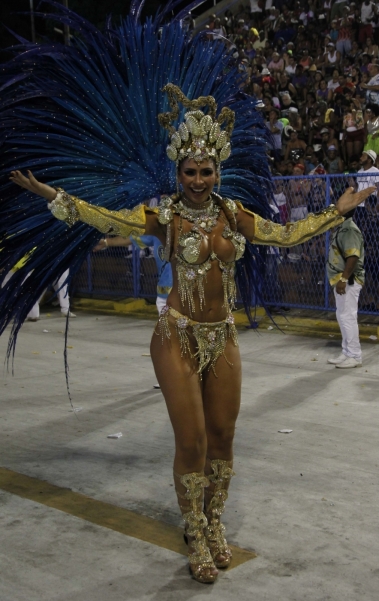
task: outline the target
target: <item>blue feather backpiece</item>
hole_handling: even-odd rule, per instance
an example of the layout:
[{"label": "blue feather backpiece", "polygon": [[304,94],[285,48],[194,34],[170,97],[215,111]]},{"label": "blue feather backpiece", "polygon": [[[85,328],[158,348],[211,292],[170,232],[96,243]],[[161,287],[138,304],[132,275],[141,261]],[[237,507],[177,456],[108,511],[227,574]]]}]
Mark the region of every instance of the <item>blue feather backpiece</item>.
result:
[{"label": "blue feather backpiece", "polygon": [[[57,12],[38,15],[68,25],[73,35],[70,46],[48,42],[35,44],[18,38],[19,44],[13,47],[14,57],[0,68],[0,141],[2,156],[0,176],[0,269],[5,274],[23,257],[30,253],[27,261],[0,290],[0,335],[12,323],[7,357],[13,356],[18,332],[29,311],[47,287],[69,267],[71,279],[101,234],[85,224],[79,223],[70,228],[52,216],[43,200],[9,182],[9,171],[30,169],[38,179],[93,203],[114,210],[133,207],[147,198],[175,191],[175,165],[166,157],[167,132],[158,125],[157,114],[169,110],[167,98],[161,89],[169,82],[177,84],[188,98],[195,98],[201,95],[214,95],[220,110],[225,105],[236,111],[236,123],[232,138],[232,155],[223,165],[220,195],[242,201],[247,207],[263,216],[270,216],[271,183],[266,152],[269,136],[262,117],[255,109],[255,100],[241,91],[241,75],[222,41],[209,41],[202,33],[193,38],[181,28],[182,12],[166,24],[167,16],[179,2],[167,2],[155,17],[142,22],[140,16],[143,2],[134,0],[128,15],[117,28],[109,18],[103,32],[59,3],[47,0],[44,4]],[[259,285],[255,282],[260,251],[252,246],[237,268],[238,285],[246,308],[250,312],[252,290],[259,301]],[[192,2],[187,7],[188,12],[200,2]]]}]

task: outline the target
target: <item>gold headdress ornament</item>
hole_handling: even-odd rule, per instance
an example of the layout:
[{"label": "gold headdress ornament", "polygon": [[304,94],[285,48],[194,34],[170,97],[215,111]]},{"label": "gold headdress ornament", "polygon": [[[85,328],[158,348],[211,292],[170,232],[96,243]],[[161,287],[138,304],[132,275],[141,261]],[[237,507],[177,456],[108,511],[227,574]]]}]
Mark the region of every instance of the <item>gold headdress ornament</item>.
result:
[{"label": "gold headdress ornament", "polygon": [[[166,150],[169,159],[177,163],[186,158],[194,159],[198,164],[207,159],[214,159],[217,165],[228,158],[231,152],[230,138],[233,130],[235,114],[231,109],[224,107],[216,119],[217,104],[213,96],[202,96],[194,100],[189,100],[183,93],[178,86],[169,83],[162,89],[167,93],[172,112],[158,114],[159,124],[169,131],[171,137],[171,141]],[[185,114],[185,121],[180,124],[177,131],[172,124],[179,116],[179,109],[178,100],[186,108],[190,109]],[[204,114],[199,107],[208,107],[208,114]],[[225,130],[221,130],[221,125],[226,122]]]}]

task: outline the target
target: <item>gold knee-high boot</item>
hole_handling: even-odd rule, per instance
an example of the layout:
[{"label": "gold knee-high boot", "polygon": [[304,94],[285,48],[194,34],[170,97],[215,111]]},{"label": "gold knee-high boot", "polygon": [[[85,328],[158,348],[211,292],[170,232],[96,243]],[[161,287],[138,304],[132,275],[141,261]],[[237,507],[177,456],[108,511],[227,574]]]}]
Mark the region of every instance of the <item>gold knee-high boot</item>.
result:
[{"label": "gold knee-high boot", "polygon": [[232,552],[224,536],[225,528],[221,522],[220,517],[225,509],[225,502],[228,496],[228,489],[231,477],[235,474],[232,469],[232,462],[221,460],[211,460],[207,459],[206,472],[213,472],[207,475],[210,481],[210,485],[205,492],[205,511],[208,521],[208,525],[205,530],[205,534],[212,557],[217,568],[225,568],[230,565],[232,557]]},{"label": "gold knee-high boot", "polygon": [[[204,496],[204,487],[208,486],[209,482],[203,473],[198,473],[195,472],[182,475],[174,473],[176,488],[179,504],[185,524],[185,539],[188,545],[188,556],[190,567],[190,571],[193,578],[202,583],[213,583],[216,579],[218,574],[206,541],[204,530],[207,525],[207,518],[203,512]],[[186,491],[184,495],[179,492],[179,484],[183,486]]]}]

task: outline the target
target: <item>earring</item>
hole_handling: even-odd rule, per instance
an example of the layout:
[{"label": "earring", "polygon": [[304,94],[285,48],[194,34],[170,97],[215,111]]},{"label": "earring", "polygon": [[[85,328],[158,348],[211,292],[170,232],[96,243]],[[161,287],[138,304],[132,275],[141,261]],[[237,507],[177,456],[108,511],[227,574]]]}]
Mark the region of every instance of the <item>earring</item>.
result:
[{"label": "earring", "polygon": [[221,181],[221,167],[219,166],[217,171],[218,175],[218,181],[217,192],[220,193]]}]

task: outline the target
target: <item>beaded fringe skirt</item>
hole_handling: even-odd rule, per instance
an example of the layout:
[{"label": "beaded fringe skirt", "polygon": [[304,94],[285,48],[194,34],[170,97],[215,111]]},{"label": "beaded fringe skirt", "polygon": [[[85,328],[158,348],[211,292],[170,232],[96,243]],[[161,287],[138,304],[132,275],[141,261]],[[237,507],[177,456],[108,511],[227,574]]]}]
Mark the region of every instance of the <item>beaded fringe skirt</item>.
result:
[{"label": "beaded fringe skirt", "polygon": [[[158,323],[159,327],[159,332],[162,338],[162,343],[171,337],[171,333],[167,316],[171,315],[175,320],[175,330],[180,342],[181,356],[189,356],[197,360],[199,364],[198,371],[201,379],[203,371],[211,369],[217,378],[215,368],[218,357],[223,356],[229,365],[232,365],[225,355],[226,342],[230,336],[235,346],[238,346],[238,342],[237,331],[234,322],[234,316],[230,313],[225,320],[217,322],[198,322],[183,315],[167,305],[161,311]],[[188,328],[191,328],[196,341],[196,350],[194,354],[191,350]]]}]

